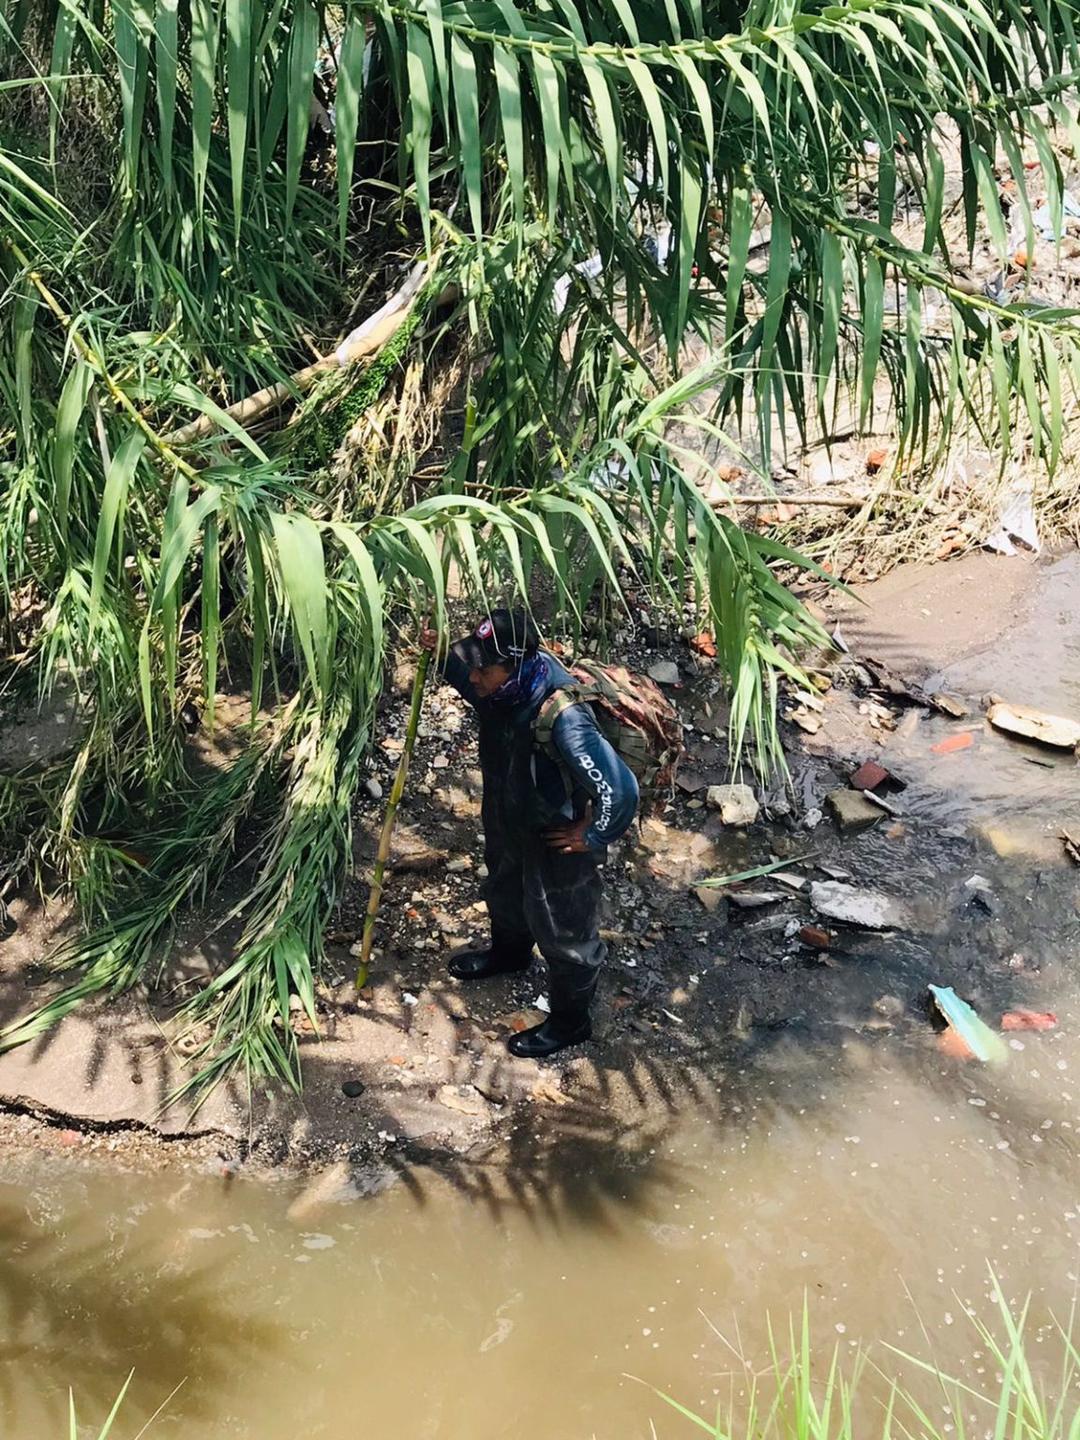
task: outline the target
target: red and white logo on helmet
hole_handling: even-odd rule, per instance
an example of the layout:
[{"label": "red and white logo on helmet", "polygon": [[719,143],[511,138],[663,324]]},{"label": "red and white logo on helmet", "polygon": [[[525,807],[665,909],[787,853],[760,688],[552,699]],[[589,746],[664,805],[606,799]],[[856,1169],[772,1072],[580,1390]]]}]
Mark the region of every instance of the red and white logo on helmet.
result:
[{"label": "red and white logo on helmet", "polygon": [[490,639],[493,635],[493,626],[490,619],[484,619],[477,628],[475,634],[478,639],[485,640]]}]

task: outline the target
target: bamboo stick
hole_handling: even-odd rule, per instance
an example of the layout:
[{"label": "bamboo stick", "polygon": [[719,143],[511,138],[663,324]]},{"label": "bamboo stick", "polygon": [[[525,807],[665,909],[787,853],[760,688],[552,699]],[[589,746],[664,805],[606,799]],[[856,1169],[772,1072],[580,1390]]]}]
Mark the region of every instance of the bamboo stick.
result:
[{"label": "bamboo stick", "polygon": [[410,710],[404,745],[388,802],[376,856],[367,910],[362,935],[361,952],[356,978],[356,988],[361,990],[367,981],[376,919],[381,902],[386,864],[389,858],[394,825],[406,782],[418,728],[424,686],[431,659],[431,652],[423,650],[420,656],[413,685]]},{"label": "bamboo stick", "polygon": [[98,375],[116,406],[127,415],[162,459],[186,476],[190,480],[199,480],[198,472],[173,450],[167,438],[163,438],[149,424],[133,402],[114,380],[103,357],[84,340],[75,327],[71,317],[17,243],[8,236],[3,236],[3,244],[13,255],[24,270],[26,279],[36,288],[40,296],[59,322],[80,358]]}]

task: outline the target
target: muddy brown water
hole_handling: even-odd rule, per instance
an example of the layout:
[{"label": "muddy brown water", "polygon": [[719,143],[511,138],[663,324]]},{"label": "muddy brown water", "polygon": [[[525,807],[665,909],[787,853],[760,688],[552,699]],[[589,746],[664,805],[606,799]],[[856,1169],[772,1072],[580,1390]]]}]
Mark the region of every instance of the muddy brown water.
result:
[{"label": "muddy brown water", "polygon": [[[931,747],[962,724],[932,717],[899,727],[884,752],[909,780],[901,839],[880,827],[843,847],[856,883],[873,883],[915,902],[924,923],[915,935],[852,938],[842,1005],[800,1000],[782,1027],[732,1047],[723,1064],[699,1068],[662,1120],[591,1127],[587,1108],[549,1109],[509,1148],[510,1168],[466,1159],[454,1168],[421,1165],[379,1193],[302,1201],[298,1182],[275,1187],[198,1172],[112,1174],[94,1159],[13,1155],[0,1160],[4,1249],[0,1264],[0,1409],[5,1437],[61,1435],[70,1385],[86,1422],[99,1420],[130,1369],[135,1373],[119,1435],[130,1436],[172,1394],[150,1434],[210,1437],[391,1437],[645,1440],[694,1433],[649,1387],[709,1412],[768,1362],[767,1325],[806,1305],[823,1353],[867,1347],[888,1368],[887,1344],[926,1355],[925,1325],[938,1360],[978,1388],[994,1368],[972,1324],[993,1314],[990,1266],[1014,1303],[1032,1294],[1033,1358],[1051,1352],[1050,1315],[1066,1315],[1080,1276],[1080,928],[1075,871],[1063,860],[1056,832],[1080,813],[1077,763],[993,736],[975,713],[971,748],[942,756]],[[1080,715],[1080,562],[1071,557],[1040,569],[1032,607],[989,647],[971,646],[936,682],[972,697],[988,691]],[[1019,1004],[1058,1013],[1057,1030],[1012,1035],[1008,1063],[998,1070],[945,1057],[920,1009],[927,979],[935,976],[968,994],[988,1017]],[[993,913],[974,907],[964,881],[975,872],[990,881]]]}]

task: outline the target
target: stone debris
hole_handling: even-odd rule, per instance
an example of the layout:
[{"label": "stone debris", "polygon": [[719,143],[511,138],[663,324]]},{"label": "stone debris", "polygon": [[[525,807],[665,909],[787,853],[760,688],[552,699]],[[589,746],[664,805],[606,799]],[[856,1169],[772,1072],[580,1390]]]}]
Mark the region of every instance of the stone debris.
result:
[{"label": "stone debris", "polygon": [[1075,750],[1080,745],[1080,722],[1067,718],[1045,713],[1027,706],[1010,704],[1000,701],[991,705],[986,715],[994,729],[1055,748]]},{"label": "stone debris", "polygon": [[836,881],[812,882],[810,889],[811,904],[818,914],[843,923],[862,928],[878,930],[907,928],[910,916],[905,906],[893,898],[875,891],[861,889]]},{"label": "stone debris", "polygon": [[791,899],[791,894],[781,891],[731,891],[727,896],[729,903],[740,909],[753,909],[785,901]]},{"label": "stone debris", "polygon": [[710,808],[718,810],[724,825],[745,826],[753,824],[758,817],[759,805],[752,788],[744,784],[728,784],[709,787],[706,794],[706,803]]},{"label": "stone debris", "polygon": [[876,1013],[890,1020],[898,1019],[903,1015],[906,1007],[903,1001],[897,995],[885,994],[875,1000],[873,1007]]},{"label": "stone debris", "polygon": [[929,698],[934,709],[950,718],[957,719],[965,719],[970,712],[968,706],[958,698],[945,692],[935,692]]},{"label": "stone debris", "polygon": [[681,677],[678,665],[674,661],[666,660],[658,660],[649,666],[646,672],[649,678],[660,685],[675,686],[681,684]]},{"label": "stone debris", "polygon": [[698,886],[693,889],[695,895],[707,912],[714,913],[720,908],[724,901],[724,897],[720,889],[714,886]]},{"label": "stone debris", "polygon": [[794,872],[777,872],[772,878],[777,883],[792,892],[797,893],[804,891],[808,883],[807,878]]},{"label": "stone debris", "polygon": [[846,788],[832,790],[826,797],[826,802],[842,833],[854,833],[868,828],[880,820],[883,812],[869,800],[862,790]]}]

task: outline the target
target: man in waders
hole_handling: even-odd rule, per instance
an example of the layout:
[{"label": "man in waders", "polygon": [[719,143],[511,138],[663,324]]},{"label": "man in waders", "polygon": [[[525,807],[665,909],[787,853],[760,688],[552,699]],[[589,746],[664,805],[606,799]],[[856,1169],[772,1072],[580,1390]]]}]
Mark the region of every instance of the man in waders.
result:
[{"label": "man in waders", "polygon": [[[541,1059],[591,1037],[590,1005],[607,948],[598,934],[602,868],[607,848],[628,829],[637,811],[638,787],[634,775],[600,732],[589,703],[570,703],[560,709],[551,732],[553,755],[537,747],[533,726],[542,705],[553,692],[573,685],[572,677],[554,657],[540,649],[537,628],[522,610],[496,609],[451,648],[441,669],[445,679],[474,707],[479,719],[479,751],[483,782],[482,815],[488,876],[483,889],[491,921],[490,946],[456,952],[448,962],[451,975],[469,982],[527,969],[535,942],[548,964],[550,1015],[541,1024],[509,1038],[509,1051],[520,1057]],[[420,642],[432,652],[438,647],[438,634],[425,629]]]}]

